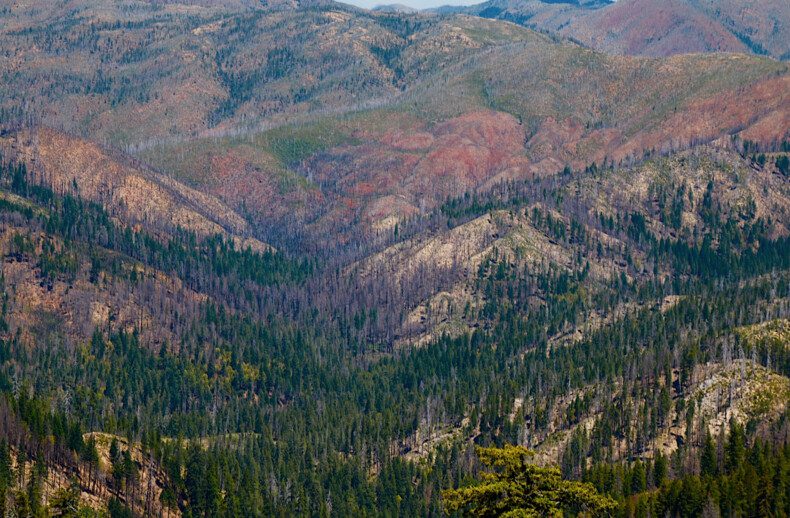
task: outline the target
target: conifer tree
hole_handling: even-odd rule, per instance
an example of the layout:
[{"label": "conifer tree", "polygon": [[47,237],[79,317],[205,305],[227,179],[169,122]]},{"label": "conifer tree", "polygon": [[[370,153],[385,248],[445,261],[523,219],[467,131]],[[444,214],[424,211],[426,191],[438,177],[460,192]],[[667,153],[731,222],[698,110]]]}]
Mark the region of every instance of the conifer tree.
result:
[{"label": "conifer tree", "polygon": [[578,510],[594,515],[604,515],[615,508],[615,501],[598,493],[591,484],[565,480],[561,478],[559,469],[539,467],[529,462],[532,452],[522,447],[508,445],[503,448],[478,448],[477,453],[481,462],[493,470],[482,474],[482,480],[472,486],[443,491],[445,509],[450,512],[461,512],[464,516],[481,517],[531,517],[562,516],[563,510]]}]

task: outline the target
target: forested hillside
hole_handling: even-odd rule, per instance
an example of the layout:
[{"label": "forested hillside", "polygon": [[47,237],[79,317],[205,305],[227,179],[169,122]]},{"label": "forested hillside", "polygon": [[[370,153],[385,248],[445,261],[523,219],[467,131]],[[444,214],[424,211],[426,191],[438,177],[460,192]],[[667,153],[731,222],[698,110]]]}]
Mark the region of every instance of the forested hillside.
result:
[{"label": "forested hillside", "polygon": [[[18,516],[472,516],[485,483],[542,484],[550,498],[520,501],[520,508],[615,516],[785,516],[790,514],[790,81],[787,64],[765,56],[709,53],[653,59],[605,54],[504,21],[462,15],[366,11],[334,3],[77,1],[0,3],[0,514]],[[501,515],[518,492],[506,490],[494,515]]]}]

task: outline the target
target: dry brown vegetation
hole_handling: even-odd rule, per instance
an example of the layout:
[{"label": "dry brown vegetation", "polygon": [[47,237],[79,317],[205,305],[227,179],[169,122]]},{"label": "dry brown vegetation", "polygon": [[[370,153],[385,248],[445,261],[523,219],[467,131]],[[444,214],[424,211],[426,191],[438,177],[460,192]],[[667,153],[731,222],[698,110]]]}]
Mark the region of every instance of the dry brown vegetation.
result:
[{"label": "dry brown vegetation", "polygon": [[[207,447],[212,455],[236,440],[242,453],[275,451],[278,458],[302,461],[282,446],[314,444],[315,450],[293,471],[312,475],[321,462],[353,460],[360,473],[376,475],[389,458],[425,461],[440,446],[509,437],[538,450],[541,462],[560,460],[576,432],[590,431],[620,408],[623,416],[603,432],[614,441],[610,461],[650,457],[657,451],[674,452],[683,441],[698,442],[706,429],[717,434],[732,416],[742,423],[754,418],[758,433],[785,413],[790,381],[770,369],[770,359],[749,359],[729,342],[775,353],[788,342],[787,300],[768,286],[785,286],[782,250],[790,231],[790,184],[786,175],[790,139],[790,69],[787,63],[744,53],[682,54],[686,51],[747,50],[737,24],[755,25],[752,35],[767,46],[777,31],[728,0],[714,21],[707,2],[625,0],[590,12],[591,2],[582,7],[531,1],[511,4],[511,14],[537,8],[529,23],[570,35],[608,54],[509,22],[460,14],[370,12],[328,2],[33,0],[0,8],[0,300],[6,322],[0,334],[12,372],[50,390],[54,401],[70,389],[92,410],[81,424],[88,430],[127,427],[111,419],[145,420],[194,437],[187,443]],[[287,508],[294,478],[261,471],[265,479],[252,493],[272,495],[272,511]],[[115,490],[107,484],[107,442],[111,437],[99,433],[100,486],[82,495],[94,504],[103,504]],[[730,306],[740,281],[762,268],[764,283]],[[168,484],[134,444],[137,467],[151,469],[138,485]],[[89,384],[59,378],[86,379],[83,364],[107,368],[107,379],[88,372]],[[53,471],[51,489],[63,486],[75,467]],[[684,405],[697,405],[698,415],[684,423]],[[18,181],[15,160],[27,166],[27,181]],[[60,217],[66,204],[85,211]],[[241,448],[251,438],[263,446]]]},{"label": "dry brown vegetation", "polygon": [[537,29],[568,37],[603,52],[634,55],[663,56],[696,52],[752,52],[784,59],[790,56],[788,19],[790,10],[786,2],[774,0],[745,1],[741,0],[670,0],[658,2],[647,0],[619,0],[615,2],[600,2],[558,3],[536,0],[492,0],[463,10],[484,16],[512,20]]},{"label": "dry brown vegetation", "polygon": [[36,180],[62,194],[69,193],[100,204],[128,224],[141,224],[154,231],[165,235],[180,228],[204,237],[221,234],[236,241],[239,246],[264,251],[268,246],[252,237],[249,223],[218,199],[186,186],[166,176],[156,173],[128,158],[111,154],[92,142],[47,129],[21,131],[0,139],[3,155],[27,163],[36,173]]},{"label": "dry brown vegetation", "polygon": [[[97,329],[111,333],[138,331],[144,341],[153,351],[165,344],[173,343],[186,324],[185,316],[197,313],[199,306],[209,298],[186,288],[180,280],[122,257],[119,272],[115,275],[105,273],[97,280],[89,280],[90,263],[82,258],[77,258],[77,268],[73,279],[61,277],[50,279],[43,275],[35,257],[14,252],[11,240],[20,235],[32,240],[39,254],[43,245],[54,245],[56,250],[63,246],[57,239],[45,234],[31,234],[25,227],[5,227],[0,235],[0,248],[5,257],[0,272],[9,288],[7,304],[11,335],[18,335],[24,347],[35,348],[45,334],[65,347],[75,348]],[[130,282],[129,278],[132,272],[136,281]]]},{"label": "dry brown vegetation", "polygon": [[[534,272],[575,271],[577,254],[582,253],[589,272],[586,282],[591,289],[621,275],[632,278],[634,270],[641,275],[647,274],[648,259],[638,250],[630,250],[626,256],[627,243],[596,228],[600,217],[617,218],[632,211],[645,215],[647,227],[658,237],[688,240],[704,234],[710,222],[705,220],[706,193],[718,210],[741,225],[754,224],[759,218],[768,224],[769,233],[776,237],[788,235],[787,222],[790,218],[788,181],[771,167],[760,168],[731,150],[709,146],[646,161],[638,166],[583,176],[563,187],[564,197],[581,212],[576,217],[587,221],[588,242],[584,244],[560,242],[543,228],[535,228],[531,212],[536,209],[551,214],[555,221],[570,225],[570,218],[539,205],[531,205],[518,211],[496,210],[440,233],[423,235],[400,242],[349,267],[347,271],[353,278],[372,283],[377,279],[389,279],[407,293],[409,312],[404,316],[397,336],[399,345],[422,345],[444,334],[459,336],[486,324],[480,315],[487,299],[480,286],[481,265],[505,261],[514,269]],[[602,314],[593,309],[581,319],[548,339],[552,344],[567,345],[634,310],[645,309],[642,304]],[[677,215],[671,216],[673,199],[682,188],[683,206]],[[671,297],[655,304],[655,309],[664,311],[678,301]],[[434,290],[410,291],[409,286],[430,284],[425,279],[433,279]],[[583,251],[597,247],[599,242],[604,254]],[[535,296],[532,303],[536,308],[546,302]]]},{"label": "dry brown vegetation", "polygon": [[[564,167],[583,168],[592,163],[638,161],[647,151],[668,152],[737,133],[766,147],[777,146],[790,132],[787,64],[743,55],[683,55],[664,61],[608,56],[554,40],[514,24],[462,15],[441,16],[370,13],[330,3],[292,8],[251,9],[241,4],[219,7],[214,3],[120,4],[79,2],[57,7],[34,3],[15,6],[2,16],[10,21],[0,32],[8,78],[0,106],[129,151],[163,171],[222,200],[269,234],[296,227],[323,246],[328,233],[391,232],[397,223],[430,210],[447,198],[509,180],[556,173]],[[228,209],[191,191],[185,196],[212,210],[210,220],[178,210],[167,213],[179,224],[215,231],[215,226],[242,225]],[[621,17],[632,21],[631,10],[652,19],[650,12],[623,1],[594,13],[625,10]],[[137,211],[150,214],[160,202],[153,196],[131,200]],[[143,190],[136,183],[117,195],[129,198]],[[548,9],[569,10],[567,6],[543,4]]]}]

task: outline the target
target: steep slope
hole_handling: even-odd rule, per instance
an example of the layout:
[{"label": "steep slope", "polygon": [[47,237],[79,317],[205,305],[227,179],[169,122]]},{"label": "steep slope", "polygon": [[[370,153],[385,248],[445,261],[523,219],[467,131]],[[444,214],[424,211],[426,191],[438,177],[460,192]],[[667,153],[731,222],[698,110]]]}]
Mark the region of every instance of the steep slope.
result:
[{"label": "steep slope", "polygon": [[691,0],[673,0],[658,2],[650,0],[622,0],[606,4],[579,5],[571,3],[536,0],[492,0],[463,10],[485,17],[509,20],[540,30],[571,38],[593,48],[609,53],[652,56],[664,56],[693,52],[751,52],[757,54],[767,54],[779,59],[787,59],[789,51],[790,29],[787,21],[790,16],[790,8],[787,3],[775,0],[763,0],[756,2],[733,0],[724,2]]},{"label": "steep slope", "polygon": [[[747,54],[687,54],[663,59],[608,55],[510,23],[477,17],[370,13],[331,3],[270,2],[33,1],[0,8],[0,101],[4,107],[0,167],[0,515],[64,515],[62,508],[93,507],[84,514],[204,516],[443,516],[442,489],[463,485],[479,472],[475,445],[521,444],[536,449],[540,463],[559,464],[565,478],[588,481],[619,502],[615,515],[670,516],[756,516],[790,511],[778,488],[790,487],[788,432],[790,281],[790,74],[786,63]],[[249,236],[271,237],[305,257],[274,251]],[[581,0],[552,6],[567,12],[606,4]],[[42,119],[58,129],[18,129]]]},{"label": "steep slope", "polygon": [[692,4],[718,21],[746,44],[755,53],[766,53],[776,58],[785,60],[790,59],[790,44],[788,40],[790,36],[790,7],[784,2],[778,2],[771,0],[759,0],[748,2],[736,0],[724,0],[720,1],[706,0],[692,0]]},{"label": "steep slope", "polygon": [[49,124],[122,145],[226,131],[235,127],[280,122],[308,113],[346,110],[372,103],[396,92],[396,72],[388,68],[380,49],[400,44],[428,20],[420,16],[406,22],[390,14],[373,15],[341,4],[307,5],[297,8],[258,5],[257,10],[222,2],[208,2],[209,6],[135,1],[124,4],[107,1],[74,1],[64,4],[38,3],[14,4],[3,10],[0,44],[7,52],[0,57],[4,72],[1,105],[12,117],[29,116],[45,120]]},{"label": "steep slope", "polygon": [[148,228],[168,235],[180,228],[204,237],[221,234],[234,241],[241,247],[249,246],[262,253],[268,246],[251,236],[251,230],[247,221],[217,199],[190,188],[168,177],[156,173],[120,154],[112,154],[91,142],[47,129],[31,131],[8,132],[0,140],[0,149],[4,158],[26,163],[34,174],[30,180],[50,187],[59,194],[71,193],[103,205],[112,213],[123,219],[129,224],[142,224]]},{"label": "steep slope", "polygon": [[[249,136],[155,146],[137,153],[141,158],[197,186],[208,189],[234,207],[244,206],[266,228],[263,216],[297,218],[313,236],[327,236],[329,228],[353,234],[359,228],[367,232],[391,233],[396,223],[430,210],[447,198],[509,180],[556,174],[564,168],[582,169],[593,163],[633,163],[652,151],[662,153],[737,134],[767,149],[775,148],[790,135],[787,66],[781,63],[743,56],[677,56],[665,61],[609,57],[569,44],[560,45],[526,30],[516,42],[482,49],[443,71],[417,82],[388,107],[296,125]],[[502,24],[483,25],[471,17],[458,17],[442,23],[448,30],[472,37],[482,30],[498,31]]]},{"label": "steep slope", "polygon": [[697,9],[685,0],[670,0],[658,2],[651,0],[626,0],[615,3],[611,6],[588,14],[568,27],[562,29],[562,33],[594,48],[610,53],[653,56],[664,56],[695,52],[750,52],[750,48],[741,41],[715,18]]},{"label": "steep slope", "polygon": [[[74,3],[49,9],[15,6],[2,14],[11,21],[0,33],[1,44],[10,50],[2,103],[9,118],[42,116],[49,123],[124,149],[197,190],[205,190],[248,219],[269,240],[317,248],[391,233],[397,223],[427,212],[447,198],[509,180],[557,173],[567,166],[577,170],[594,163],[631,163],[651,151],[666,152],[738,133],[768,150],[786,140],[790,127],[787,65],[767,59],[729,55],[674,56],[666,61],[608,56],[507,23],[460,15],[450,17],[366,12],[333,3],[289,9],[137,3],[128,29],[116,23],[129,15],[114,3]],[[598,14],[629,7],[619,1],[616,6],[550,4],[559,9],[585,9]],[[232,229],[215,217],[209,219],[230,231],[246,235],[245,229]],[[90,72],[99,64],[106,78]]]},{"label": "steep slope", "polygon": [[[78,162],[85,169],[78,178],[91,177],[111,184],[113,192],[122,193],[129,178],[135,179],[136,197],[91,200],[92,188],[71,187],[70,176],[63,181],[68,187],[61,189],[56,175],[53,190],[48,182],[35,182],[33,178],[52,175],[38,159],[27,169],[24,162],[0,162],[0,204],[3,213],[0,228],[0,251],[4,259],[0,267],[0,281],[13,288],[4,295],[3,312],[9,323],[3,325],[4,337],[12,336],[16,345],[38,353],[54,345],[73,351],[99,331],[111,334],[133,333],[148,350],[166,350],[183,338],[191,321],[198,318],[207,305],[229,304],[238,309],[247,308],[238,289],[261,291],[266,285],[293,280],[289,259],[250,237],[243,240],[214,223],[205,234],[202,226],[175,225],[186,212],[193,223],[211,221],[201,213],[193,211],[190,201],[166,188],[173,182],[155,183],[156,178],[134,169],[128,176],[112,177],[114,162]],[[142,214],[133,203],[140,196],[154,201],[155,212]],[[229,277],[250,281],[244,288],[228,282]],[[68,151],[63,151],[62,165],[72,165]],[[221,265],[228,261],[236,263],[232,270]],[[208,199],[203,210],[212,208]]]},{"label": "steep slope", "polygon": [[[490,308],[522,304],[524,310],[551,304],[550,294],[539,287],[541,275],[574,275],[584,269],[583,289],[591,294],[622,277],[636,282],[651,275],[668,276],[681,265],[659,264],[655,240],[698,246],[707,238],[710,246],[727,248],[744,246],[741,239],[756,232],[772,239],[790,236],[790,193],[786,176],[776,169],[773,156],[760,165],[729,150],[712,147],[701,147],[666,157],[648,160],[636,167],[581,174],[573,180],[562,180],[560,207],[541,193],[550,180],[520,187],[518,182],[476,198],[462,197],[441,205],[441,211],[447,215],[480,214],[472,219],[461,217],[462,223],[445,232],[425,233],[387,248],[348,268],[348,274],[365,284],[376,287],[381,279],[389,279],[390,294],[377,287],[369,301],[399,297],[404,308],[396,338],[399,345],[425,344],[444,334],[455,336],[493,325]],[[582,310],[582,320],[559,326],[547,339],[556,345],[572,343],[629,312],[644,306],[644,302],[637,304],[628,303],[615,308]],[[512,281],[492,290],[493,278],[515,275],[521,283],[518,297],[512,292]],[[672,300],[651,301],[658,307],[671,307]],[[721,232],[720,225],[736,227]]]},{"label": "steep slope", "polygon": [[687,238],[703,233],[706,226],[710,224],[713,213],[718,213],[720,218],[733,220],[742,225],[762,219],[768,227],[768,234],[775,237],[790,235],[790,188],[787,177],[775,167],[775,155],[766,159],[763,166],[728,150],[711,147],[702,147],[664,158],[650,160],[636,167],[582,179],[567,186],[567,195],[578,199],[589,208],[589,217],[613,217],[635,206],[643,207],[649,217],[647,227],[658,236]]},{"label": "steep slope", "polygon": [[[3,479],[4,507],[19,510],[27,505],[61,515],[78,507],[101,512],[109,507],[129,508],[138,515],[157,514],[168,506],[167,514],[181,515],[172,492],[173,474],[155,460],[151,445],[117,436],[122,450],[131,450],[129,458],[110,455],[111,435],[94,431],[109,428],[98,413],[85,410],[88,400],[119,408],[132,403],[117,391],[117,382],[139,363],[166,362],[177,358],[194,323],[203,319],[207,308],[245,298],[225,291],[238,277],[244,277],[242,255],[251,261],[252,285],[265,285],[261,278],[275,272],[282,256],[272,253],[236,252],[224,239],[185,236],[173,230],[169,215],[157,214],[168,224],[160,226],[148,221],[133,227],[124,223],[128,216],[120,199],[117,218],[79,195],[91,193],[90,187],[59,192],[33,181],[35,177],[60,178],[40,172],[45,160],[27,156],[29,162],[8,162],[0,160],[0,283],[3,298],[0,319],[0,348],[16,357],[11,361],[4,356],[4,387],[12,370],[18,397],[1,396],[0,463],[17,474],[13,480]],[[49,135],[56,142],[63,138],[70,147],[47,151],[64,154],[63,164],[88,168],[77,178],[112,182],[121,165],[107,160],[74,162],[73,152],[91,156],[95,149],[80,147],[78,140]],[[58,357],[58,371],[91,372],[93,381],[70,386],[58,383],[46,389],[30,382],[47,362],[45,357]],[[142,194],[161,198],[173,194],[161,186],[144,184]],[[234,262],[233,272],[221,271],[222,256]],[[39,401],[48,401],[44,417],[37,415]],[[45,147],[46,132],[39,132],[39,144]],[[155,182],[139,171],[128,173]],[[168,230],[151,235],[149,228]],[[106,354],[117,355],[111,362]]]},{"label": "steep slope", "polygon": [[[331,267],[301,289],[286,274],[269,289],[253,275],[284,267],[273,257],[225,256],[217,243],[176,241],[160,248],[112,222],[97,206],[42,189],[28,189],[15,164],[2,169],[2,305],[0,309],[0,371],[5,389],[0,410],[25,422],[3,419],[3,436],[32,446],[20,458],[32,465],[46,465],[89,486],[93,470],[82,432],[100,430],[140,437],[160,463],[140,462],[140,470],[150,468],[183,514],[196,507],[265,516],[294,504],[278,488],[313,483],[317,491],[293,497],[307,507],[321,507],[330,493],[357,495],[358,487],[332,488],[336,470],[351,471],[375,495],[370,514],[386,503],[387,470],[403,470],[404,487],[425,487],[408,499],[419,516],[445,481],[432,479],[422,463],[443,463],[466,471],[462,453],[474,442],[506,441],[538,448],[543,462],[560,462],[569,478],[611,462],[647,461],[658,450],[680,458],[695,458],[701,449],[703,421],[716,433],[725,422],[749,423],[750,432],[780,445],[787,392],[787,351],[781,322],[787,319],[788,261],[786,234],[787,180],[775,164],[785,153],[743,158],[726,149],[697,149],[621,171],[597,168],[513,182],[443,203],[430,225],[408,229],[411,237],[342,271]],[[119,475],[122,479],[97,485],[112,495],[146,506],[145,476]],[[279,473],[270,457],[302,439],[319,453],[305,450]],[[261,472],[247,475],[220,467],[227,455]],[[240,487],[234,494],[221,492],[219,473]],[[698,409],[690,426],[682,430],[689,405]],[[183,434],[191,438],[187,450],[169,438]],[[352,514],[357,505],[338,499],[334,505]],[[31,474],[29,487],[47,478]],[[204,490],[216,496],[204,503]],[[403,497],[386,506],[403,506]]]}]

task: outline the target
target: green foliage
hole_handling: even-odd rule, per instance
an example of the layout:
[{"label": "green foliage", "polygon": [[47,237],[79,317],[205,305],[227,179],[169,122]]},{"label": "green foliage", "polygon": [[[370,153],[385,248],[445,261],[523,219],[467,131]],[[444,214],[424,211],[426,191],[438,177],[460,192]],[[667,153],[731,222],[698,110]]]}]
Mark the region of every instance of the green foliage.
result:
[{"label": "green foliage", "polygon": [[482,473],[482,481],[469,487],[446,490],[442,493],[445,507],[451,512],[461,511],[465,516],[484,517],[527,517],[562,516],[564,510],[573,510],[593,515],[603,515],[614,509],[617,504],[611,499],[597,493],[591,484],[563,480],[557,468],[539,468],[527,461],[531,453],[523,447],[513,446],[501,448],[478,448],[477,453],[482,463],[494,471]]},{"label": "green foliage", "polygon": [[131,509],[118,499],[114,497],[111,497],[108,503],[108,511],[110,518],[134,518],[134,514]]},{"label": "green foliage", "polygon": [[341,130],[332,127],[331,121],[322,121],[314,123],[292,126],[284,126],[267,131],[259,137],[261,145],[279,159],[280,163],[286,166],[297,164],[301,161],[323,150],[345,143],[354,143],[354,139]]},{"label": "green foliage", "polygon": [[[659,207],[635,207],[605,215],[574,205],[548,182],[528,182],[450,200],[431,218],[427,233],[501,208],[528,222],[534,231],[568,254],[561,267],[542,260],[526,263],[498,244],[469,276],[484,305],[466,309],[473,332],[439,337],[422,347],[392,351],[392,335],[415,298],[390,299],[393,285],[386,277],[369,286],[283,254],[240,250],[219,237],[204,239],[176,231],[167,239],[128,229],[95,204],[30,184],[18,165],[6,164],[0,177],[5,195],[0,216],[20,230],[10,239],[7,261],[27,261],[41,267],[41,281],[70,283],[75,279],[119,296],[145,294],[149,269],[164,272],[207,297],[203,303],[155,302],[150,306],[170,316],[171,340],[148,339],[143,331],[109,323],[76,338],[59,333],[60,321],[48,314],[28,330],[36,339],[32,347],[11,332],[14,299],[5,279],[0,348],[0,411],[23,430],[8,442],[27,441],[25,462],[79,462],[83,473],[99,464],[95,440],[81,435],[88,429],[128,436],[130,442],[111,444],[112,490],[121,496],[140,494],[140,477],[127,445],[139,440],[166,473],[160,503],[187,516],[441,516],[440,488],[488,496],[487,506],[505,505],[490,498],[512,474],[519,488],[502,501],[537,512],[580,511],[598,501],[581,479],[618,502],[624,515],[631,505],[655,516],[699,513],[712,505],[760,516],[763,508],[783,509],[783,476],[770,464],[770,483],[755,476],[784,443],[778,433],[767,448],[754,453],[754,427],[733,425],[727,444],[692,439],[679,456],[646,458],[645,452],[668,426],[678,426],[695,409],[688,396],[700,367],[723,358],[722,343],[731,341],[762,364],[787,374],[790,351],[773,343],[749,342],[737,331],[767,318],[786,318],[786,308],[773,304],[778,294],[789,292],[787,239],[771,239],[768,222],[729,219],[712,184],[699,204],[700,235],[658,237],[656,223],[678,231],[681,211],[692,209],[679,185],[655,192]],[[504,449],[519,468],[481,450],[481,458],[491,460],[494,478],[466,487],[475,469],[466,439],[493,446],[521,441],[525,430],[539,441],[558,425],[563,430],[577,427],[560,453],[561,473],[525,464],[523,450]],[[268,138],[305,142],[282,150],[283,161],[299,160],[328,142],[311,129],[297,134],[273,132]],[[12,505],[41,510],[39,485],[6,481],[0,461],[0,484]],[[426,430],[453,437],[416,462],[403,459]],[[417,298],[456,281],[451,272],[437,282],[429,271],[418,280]],[[603,324],[586,328],[579,338],[557,346],[557,339],[581,327],[592,314]],[[596,262],[618,268],[611,278],[596,273]],[[760,480],[751,501],[737,487]],[[415,234],[411,222],[398,227],[398,240]],[[119,516],[131,511],[115,499],[109,506]],[[527,498],[530,486],[542,491],[536,504]],[[513,400],[526,402],[511,418]],[[676,297],[678,303],[661,306],[666,296]],[[574,174],[566,170],[557,182],[567,182]],[[591,430],[578,425],[595,416]],[[617,387],[605,396],[595,387]],[[58,455],[37,454],[47,446]],[[750,463],[754,471],[735,468]]]},{"label": "green foliage", "polygon": [[701,472],[702,476],[714,476],[718,473],[717,458],[717,454],[713,440],[709,432],[706,435],[701,458]]},{"label": "green foliage", "polygon": [[[50,240],[44,241],[39,259],[42,276],[52,281],[59,276],[72,281],[78,268],[78,253],[86,253],[78,248],[77,243],[85,243],[93,252],[98,246],[111,249],[164,272],[174,272],[199,291],[210,289],[209,285],[229,285],[221,280],[230,277],[242,282],[249,280],[259,285],[302,281],[312,274],[314,264],[307,260],[296,261],[269,249],[261,253],[247,249],[239,249],[230,241],[219,235],[199,240],[194,234],[175,229],[171,238],[164,241],[146,232],[137,232],[117,224],[105,210],[98,205],[70,195],[58,196],[50,189],[38,186],[28,187],[26,168],[12,164],[4,164],[0,159],[0,186],[3,182],[16,194],[28,197],[31,201],[49,207],[46,213],[35,214],[29,210],[21,212],[17,206],[7,206],[7,210],[22,213],[34,222],[38,221],[47,232],[60,236],[65,242],[58,246]],[[18,234],[13,238],[12,253],[31,255],[36,251],[36,243],[26,235]],[[117,264],[107,264],[110,257],[96,253],[92,258],[96,263],[92,266],[97,270],[117,270]],[[239,300],[250,297],[238,291],[234,294]]]},{"label": "green foliage", "polygon": [[58,489],[52,497],[49,503],[49,510],[52,515],[67,518],[75,518],[80,516],[80,489],[78,483],[72,481],[68,486]]},{"label": "green foliage", "polygon": [[[785,495],[790,483],[790,449],[788,445],[778,446],[756,440],[746,451],[742,463],[712,472],[710,466],[706,467],[707,445],[699,452],[689,449],[680,454],[692,461],[699,460],[703,466],[703,475],[683,473],[672,479],[665,479],[654,475],[655,483],[647,491],[639,492],[626,491],[619,499],[619,507],[615,515],[623,516],[787,516],[790,511],[790,503]],[[593,467],[586,477],[600,491],[613,492],[613,488],[622,487],[632,476],[636,464],[622,466],[600,465]],[[725,446],[730,449],[735,442],[740,450],[741,437],[728,436]],[[657,461],[653,473],[658,471]]]}]

